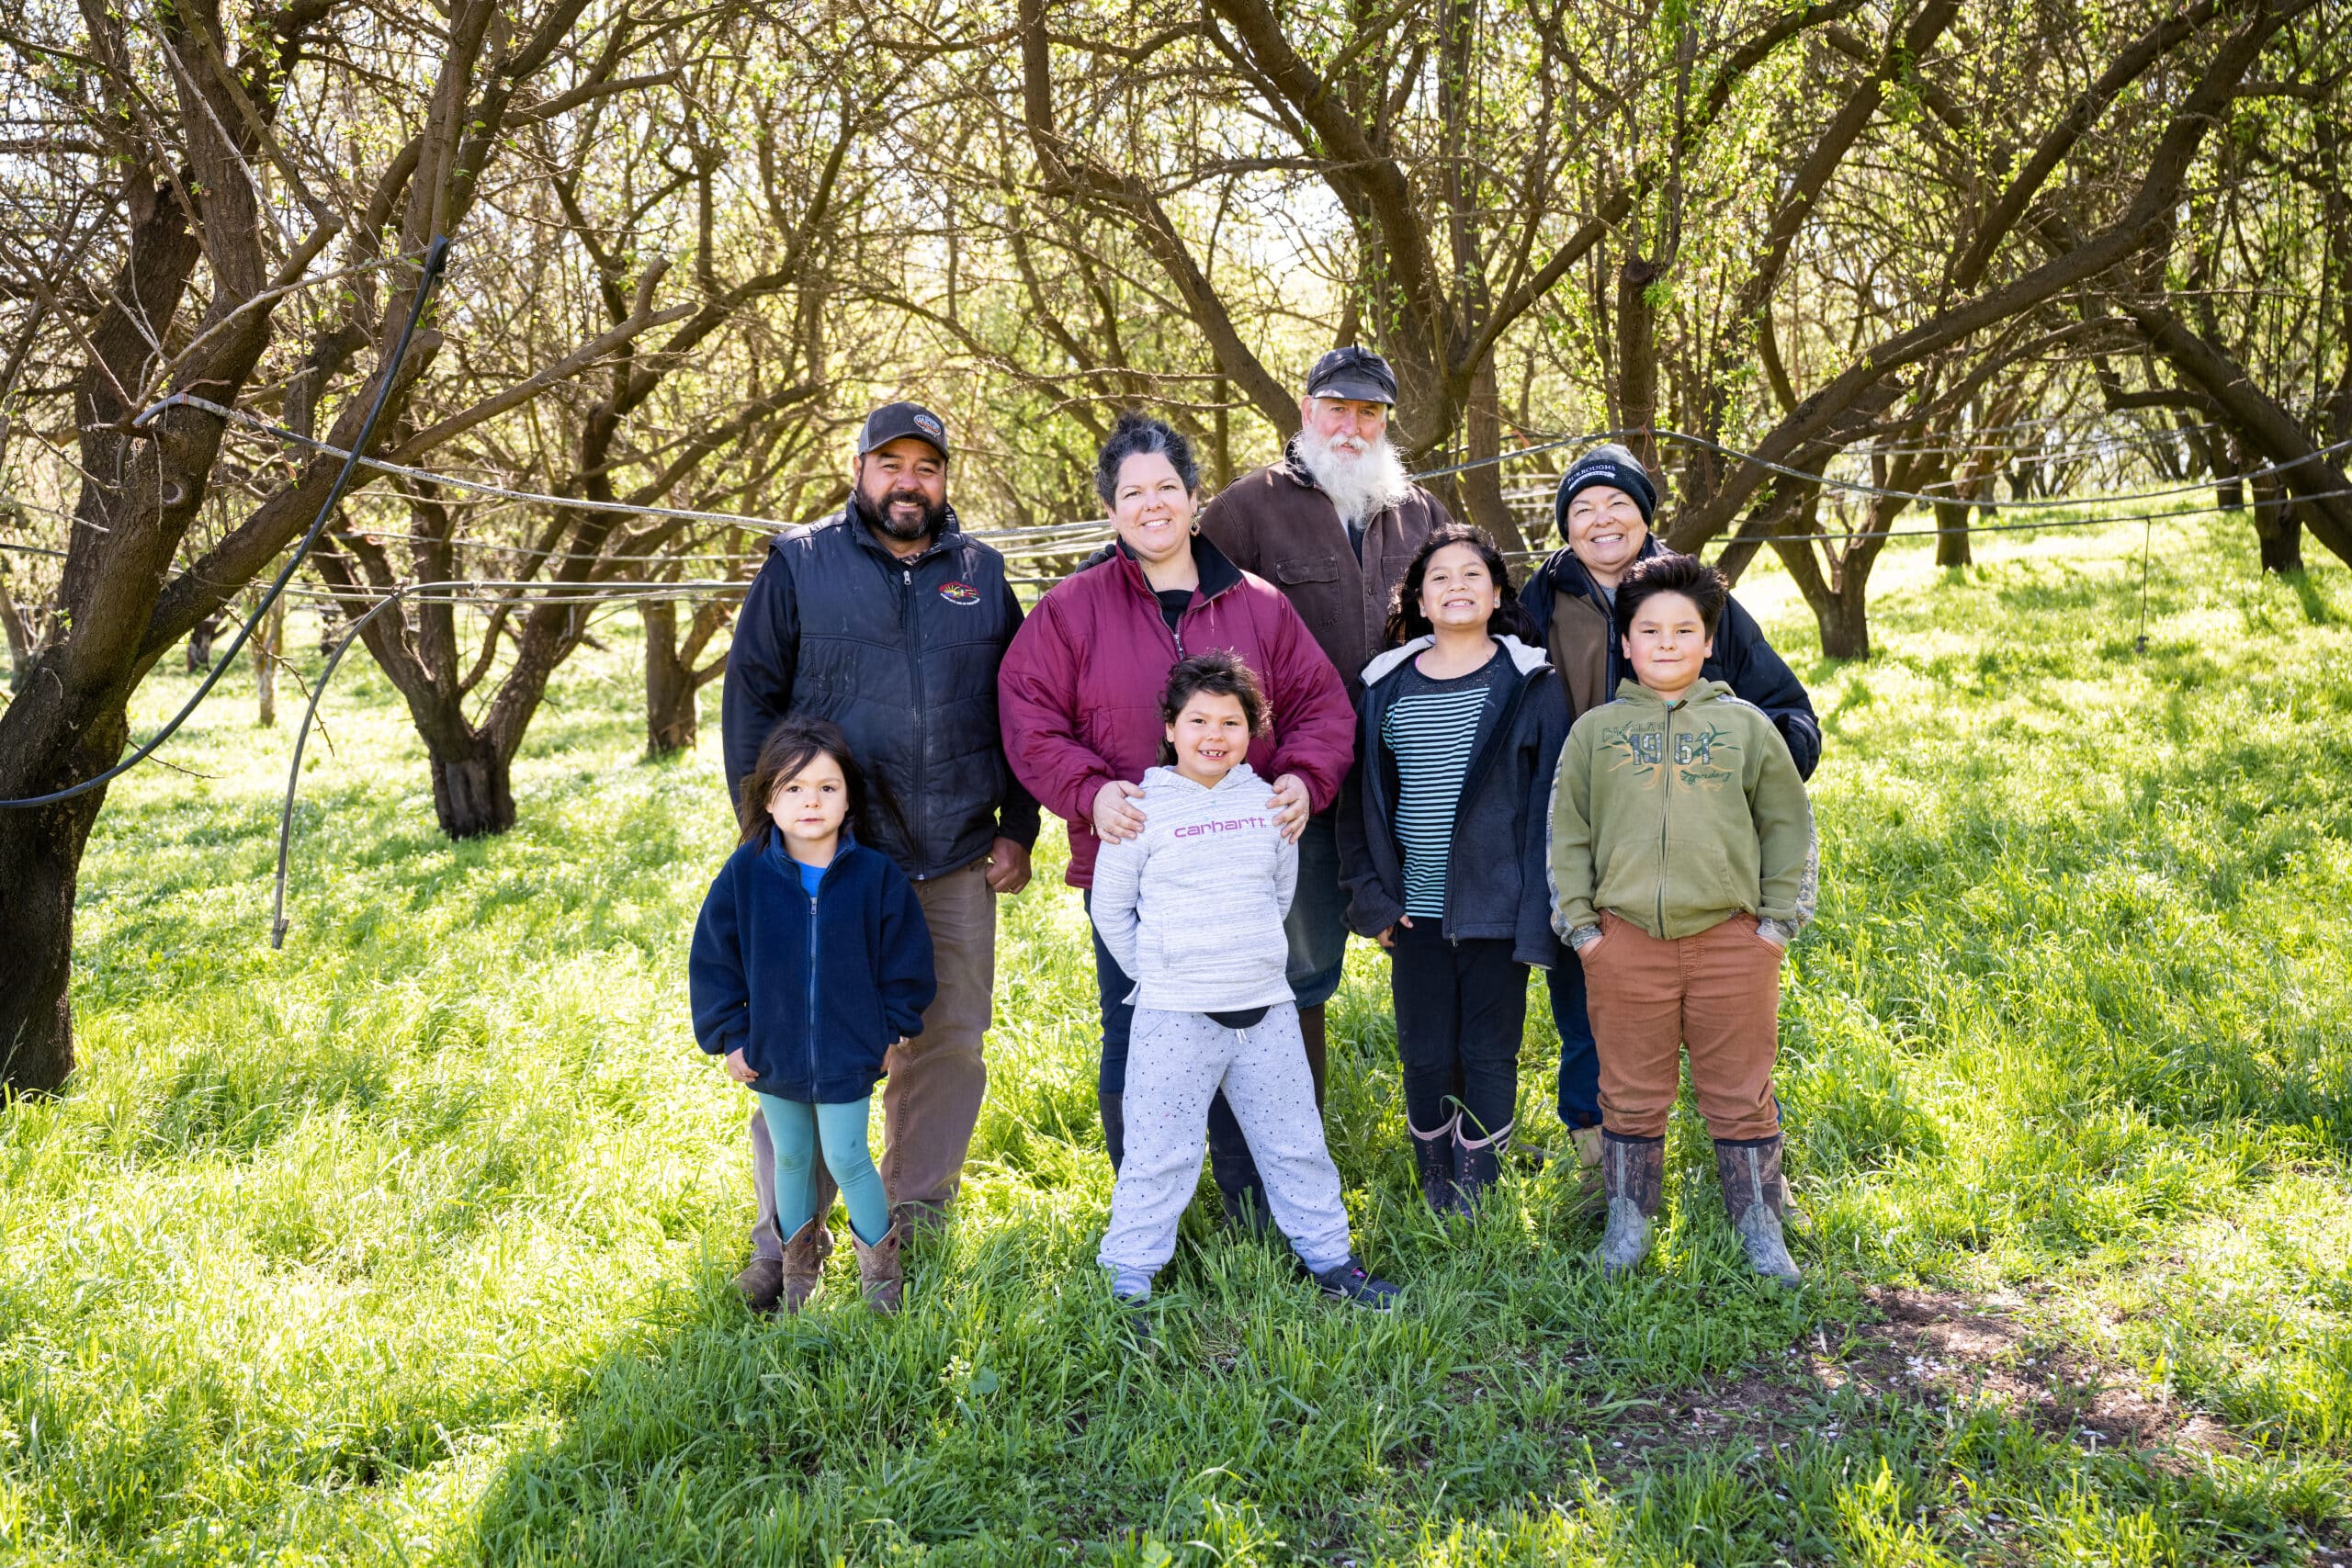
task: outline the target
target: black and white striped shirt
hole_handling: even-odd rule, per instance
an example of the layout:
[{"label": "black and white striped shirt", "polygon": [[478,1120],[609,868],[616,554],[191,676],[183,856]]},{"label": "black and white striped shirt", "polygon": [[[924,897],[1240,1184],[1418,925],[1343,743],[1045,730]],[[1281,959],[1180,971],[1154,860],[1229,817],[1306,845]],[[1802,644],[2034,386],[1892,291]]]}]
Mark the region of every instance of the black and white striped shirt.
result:
[{"label": "black and white striped shirt", "polygon": [[1395,812],[1396,830],[1403,855],[1406,912],[1416,919],[1443,917],[1449,856],[1456,809],[1487,705],[1495,696],[1498,682],[1512,677],[1514,667],[1498,648],[1495,658],[1469,674],[1446,680],[1430,679],[1414,663],[1402,673],[1403,683],[1383,721],[1381,739],[1396,761],[1400,788]]}]

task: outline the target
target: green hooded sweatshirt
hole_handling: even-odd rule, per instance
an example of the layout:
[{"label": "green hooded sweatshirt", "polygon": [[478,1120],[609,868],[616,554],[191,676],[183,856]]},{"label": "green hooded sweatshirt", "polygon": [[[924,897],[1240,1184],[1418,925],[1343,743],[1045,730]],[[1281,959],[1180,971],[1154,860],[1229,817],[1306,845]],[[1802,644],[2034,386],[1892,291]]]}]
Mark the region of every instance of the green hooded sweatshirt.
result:
[{"label": "green hooded sweatshirt", "polygon": [[1743,910],[1778,926],[1766,933],[1784,942],[1813,915],[1816,872],[1815,840],[1808,798],[1785,743],[1767,716],[1719,681],[1701,681],[1672,705],[1632,680],[1624,680],[1615,700],[1589,711],[1576,722],[1559,757],[1553,796],[1548,859],[1556,930],[1563,938],[1598,922],[1598,910],[1609,909],[1661,941],[1690,937]]}]

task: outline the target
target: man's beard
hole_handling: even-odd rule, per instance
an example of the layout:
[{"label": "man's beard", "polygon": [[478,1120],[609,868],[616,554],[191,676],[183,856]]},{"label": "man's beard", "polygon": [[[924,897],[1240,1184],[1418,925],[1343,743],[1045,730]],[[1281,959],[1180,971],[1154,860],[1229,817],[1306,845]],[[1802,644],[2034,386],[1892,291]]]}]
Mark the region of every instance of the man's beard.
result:
[{"label": "man's beard", "polygon": [[1404,501],[1411,491],[1411,481],[1394,447],[1385,434],[1367,443],[1345,434],[1324,440],[1303,431],[1297,440],[1297,455],[1311,477],[1331,501],[1344,524],[1357,525]]},{"label": "man's beard", "polygon": [[[869,500],[863,491],[854,492],[854,503],[862,520],[870,527],[902,542],[911,542],[934,536],[944,524],[948,512],[944,501],[934,506],[922,491],[906,487],[886,492],[878,503]],[[922,509],[920,520],[912,524],[899,522],[892,515],[892,506],[898,502],[909,502]]]}]

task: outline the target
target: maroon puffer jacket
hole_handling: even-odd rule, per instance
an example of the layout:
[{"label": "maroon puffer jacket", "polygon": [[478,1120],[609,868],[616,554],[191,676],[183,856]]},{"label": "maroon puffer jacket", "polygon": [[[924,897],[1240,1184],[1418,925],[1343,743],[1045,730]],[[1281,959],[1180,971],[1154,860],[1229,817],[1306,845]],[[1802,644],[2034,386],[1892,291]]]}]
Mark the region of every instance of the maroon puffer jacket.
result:
[{"label": "maroon puffer jacket", "polygon": [[1272,735],[1254,739],[1248,756],[1252,767],[1268,781],[1294,772],[1306,784],[1316,811],[1330,807],[1352,761],[1354,716],[1340,677],[1288,601],[1270,583],[1238,569],[1203,537],[1192,542],[1200,584],[1172,637],[1138,562],[1122,549],[1065,580],[1045,594],[1011,641],[999,671],[1000,722],[1012,771],[1044,807],[1066,819],[1071,849],[1067,882],[1090,887],[1100,842],[1091,826],[1093,800],[1106,782],[1137,782],[1157,759],[1165,734],[1158,705],[1170,672],[1180,658],[1217,649],[1236,651],[1258,677],[1271,702]]}]

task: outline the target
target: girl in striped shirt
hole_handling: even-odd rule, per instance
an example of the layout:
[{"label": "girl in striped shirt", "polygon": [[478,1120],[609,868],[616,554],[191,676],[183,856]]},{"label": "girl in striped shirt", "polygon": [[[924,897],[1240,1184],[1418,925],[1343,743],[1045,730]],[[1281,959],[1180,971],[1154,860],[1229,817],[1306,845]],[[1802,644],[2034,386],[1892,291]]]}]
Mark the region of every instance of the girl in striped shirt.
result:
[{"label": "girl in striped shirt", "polygon": [[1527,626],[1500,555],[1481,531],[1455,525],[1432,533],[1409,563],[1387,624],[1388,650],[1366,666],[1359,711],[1358,761],[1339,819],[1351,928],[1387,948],[1408,1121],[1421,1190],[1434,1211],[1466,1213],[1494,1179],[1513,1126],[1529,968],[1555,962],[1545,867],[1549,787],[1568,723],[1565,694]]}]

